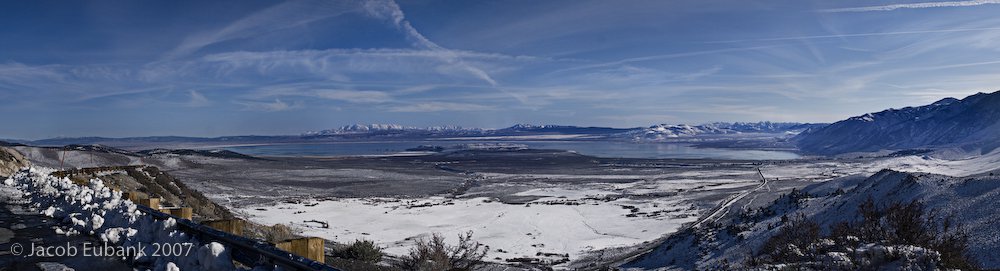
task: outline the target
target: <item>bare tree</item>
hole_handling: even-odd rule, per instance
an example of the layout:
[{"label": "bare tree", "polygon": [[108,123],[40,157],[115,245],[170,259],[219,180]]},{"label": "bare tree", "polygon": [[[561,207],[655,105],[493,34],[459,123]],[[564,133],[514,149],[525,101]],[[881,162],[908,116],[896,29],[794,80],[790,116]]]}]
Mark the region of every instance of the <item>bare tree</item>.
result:
[{"label": "bare tree", "polygon": [[486,255],[489,247],[476,242],[472,238],[473,232],[469,231],[464,234],[460,234],[458,243],[455,245],[450,245],[445,242],[443,236],[435,233],[429,238],[422,238],[417,241],[415,247],[411,249],[409,255],[403,257],[393,264],[397,267],[405,270],[428,271],[439,271],[443,270],[458,271],[470,271],[483,264],[482,260]]}]

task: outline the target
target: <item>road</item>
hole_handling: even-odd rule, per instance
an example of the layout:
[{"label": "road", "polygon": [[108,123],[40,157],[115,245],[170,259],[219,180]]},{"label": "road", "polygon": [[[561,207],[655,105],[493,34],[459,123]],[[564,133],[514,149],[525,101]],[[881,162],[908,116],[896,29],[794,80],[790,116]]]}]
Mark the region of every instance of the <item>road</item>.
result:
[{"label": "road", "polygon": [[707,221],[715,222],[729,212],[731,206],[738,201],[755,192],[766,187],[768,183],[767,179],[763,175],[759,167],[757,170],[761,179],[761,183],[752,189],[741,192],[728,198],[710,211],[709,215],[703,217],[694,223],[691,227],[697,228]]}]

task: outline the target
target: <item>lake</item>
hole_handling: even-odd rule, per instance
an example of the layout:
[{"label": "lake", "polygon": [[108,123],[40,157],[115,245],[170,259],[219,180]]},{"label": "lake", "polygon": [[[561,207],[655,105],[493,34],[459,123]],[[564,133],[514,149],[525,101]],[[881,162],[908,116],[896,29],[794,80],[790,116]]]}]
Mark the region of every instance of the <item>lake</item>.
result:
[{"label": "lake", "polygon": [[708,148],[697,148],[685,143],[645,143],[594,141],[442,141],[432,141],[400,141],[309,143],[232,146],[221,148],[250,155],[265,156],[351,156],[374,155],[389,155],[396,154],[421,145],[433,145],[447,147],[463,144],[474,143],[505,143],[526,145],[530,148],[537,149],[553,149],[574,151],[578,153],[597,157],[618,158],[640,158],[663,159],[667,158],[745,160],[781,160],[796,159],[801,156],[791,152],[764,150],[751,150]]}]

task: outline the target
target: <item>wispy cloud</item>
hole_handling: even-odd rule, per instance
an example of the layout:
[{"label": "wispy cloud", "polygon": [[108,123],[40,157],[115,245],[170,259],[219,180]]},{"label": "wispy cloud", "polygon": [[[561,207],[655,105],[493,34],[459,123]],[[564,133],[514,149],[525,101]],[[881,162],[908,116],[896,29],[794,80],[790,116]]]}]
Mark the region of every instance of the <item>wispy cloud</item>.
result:
[{"label": "wispy cloud", "polygon": [[250,111],[257,111],[272,112],[283,111],[299,107],[295,104],[290,104],[280,100],[281,99],[276,99],[272,102],[243,101],[235,101],[234,103],[238,104],[243,106],[243,110]]},{"label": "wispy cloud", "polygon": [[769,45],[767,46],[761,46],[741,47],[694,51],[666,54],[654,55],[628,58],[615,61],[601,63],[582,65],[572,67],[555,71],[554,73],[574,71],[599,68],[614,67],[620,66],[631,63],[642,62],[665,60],[678,58],[702,56],[733,52],[751,51],[779,47],[786,47],[790,45]]},{"label": "wispy cloud", "polygon": [[988,27],[984,28],[965,28],[943,29],[920,30],[904,31],[875,32],[861,33],[850,33],[823,35],[813,35],[795,36],[753,39],[726,40],[722,41],[712,41],[707,43],[741,43],[748,42],[771,41],[787,41],[798,40],[821,39],[834,39],[854,37],[866,37],[889,36],[904,35],[925,34],[942,33],[965,32],[977,32],[996,31],[1000,30],[1000,27]]},{"label": "wispy cloud", "polygon": [[[65,23],[14,16],[0,18],[8,30],[32,21],[60,31],[34,37],[18,31],[0,31],[0,58],[0,121],[25,124],[43,123],[57,113],[75,122],[124,117],[154,119],[166,114],[178,120],[161,119],[172,130],[202,133],[189,122],[241,125],[244,114],[262,118],[254,120],[290,131],[319,123],[337,124],[361,121],[399,121],[414,125],[450,123],[471,126],[506,125],[515,120],[621,126],[643,126],[663,121],[692,122],[719,120],[831,120],[900,104],[919,104],[925,100],[993,89],[1000,85],[995,73],[1000,59],[989,58],[1000,51],[1000,21],[989,16],[990,7],[949,9],[944,12],[895,12],[889,16],[836,13],[997,4],[993,1],[959,1],[855,7],[903,2],[894,1],[872,4],[820,3],[845,8],[817,11],[815,1],[768,2],[724,1],[718,5],[681,1],[652,1],[624,5],[598,0],[585,0],[554,3],[497,5],[454,2],[446,9],[432,9],[418,3],[383,0],[299,0],[225,9],[226,4],[187,3],[194,20],[151,19],[170,22],[160,26],[117,26],[79,31]],[[38,50],[29,44],[47,44],[49,36],[76,35],[84,36]],[[159,14],[147,6],[130,6],[131,14]],[[130,17],[108,13],[108,21],[130,21]],[[333,108],[343,109],[345,114],[319,115]],[[157,39],[135,42],[156,32]],[[220,129],[219,134],[244,130]],[[56,130],[54,124],[36,130]],[[446,11],[449,19],[436,21]]]},{"label": "wispy cloud", "polygon": [[476,104],[445,102],[423,102],[419,103],[409,104],[394,107],[389,110],[392,112],[428,112],[451,111],[485,111],[494,110],[494,107]]},{"label": "wispy cloud", "polygon": [[365,2],[365,7],[369,14],[373,16],[391,20],[396,28],[402,31],[406,36],[416,47],[425,49],[440,53],[440,59],[447,63],[449,67],[454,67],[461,71],[465,72],[487,83],[498,91],[509,95],[523,104],[531,102],[516,94],[509,92],[500,86],[496,79],[483,69],[467,62],[457,53],[453,50],[441,46],[427,38],[411,25],[398,5],[393,0],[373,0]]},{"label": "wispy cloud", "polygon": [[202,107],[210,105],[211,103],[205,96],[198,92],[194,90],[191,90],[190,92],[189,90],[190,100],[187,105],[190,107]]},{"label": "wispy cloud", "polygon": [[362,9],[359,1],[348,1],[338,0],[334,1],[300,0],[298,1],[287,1],[257,12],[229,24],[221,29],[200,33],[190,36],[174,49],[167,54],[168,58],[181,57],[199,50],[204,47],[221,42],[237,39],[252,37],[270,32],[306,24],[319,20],[337,16]]},{"label": "wispy cloud", "polygon": [[344,90],[316,90],[312,93],[317,97],[326,99],[344,101],[354,103],[382,103],[390,101],[391,97],[384,92],[378,91],[366,91]]},{"label": "wispy cloud", "polygon": [[885,11],[891,11],[901,9],[916,9],[929,8],[952,7],[963,7],[984,5],[991,4],[1000,4],[1000,0],[972,0],[968,1],[956,1],[934,2],[911,3],[861,7],[839,8],[818,10],[821,12],[829,13],[850,12],[862,12]]}]

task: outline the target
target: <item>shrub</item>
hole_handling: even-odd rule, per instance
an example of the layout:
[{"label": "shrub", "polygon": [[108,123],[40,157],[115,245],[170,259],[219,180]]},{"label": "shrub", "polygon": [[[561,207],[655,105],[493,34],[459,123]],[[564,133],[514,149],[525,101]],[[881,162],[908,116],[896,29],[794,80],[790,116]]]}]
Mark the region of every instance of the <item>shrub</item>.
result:
[{"label": "shrub", "polygon": [[376,263],[382,260],[383,255],[382,248],[378,247],[373,241],[365,240],[357,240],[350,245],[337,253],[339,257],[347,259],[355,260],[370,263]]},{"label": "shrub", "polygon": [[429,238],[422,238],[417,241],[415,247],[411,249],[409,255],[404,256],[393,264],[397,267],[406,270],[433,271],[441,271],[445,270],[458,271],[469,271],[483,264],[482,260],[486,255],[488,247],[472,240],[472,232],[470,231],[464,234],[460,234],[458,243],[455,245],[449,245],[444,242],[444,237],[438,234],[434,234]]},{"label": "shrub", "polygon": [[[855,222],[843,222],[831,225],[829,236],[821,237],[818,223],[807,219],[802,215],[789,219],[780,230],[761,247],[760,257],[752,257],[746,261],[749,265],[798,263],[807,265],[806,269],[815,269],[807,266],[811,263],[822,263],[824,258],[829,259],[827,252],[835,252],[845,255],[865,244],[887,247],[926,249],[940,254],[940,259],[925,263],[936,265],[940,268],[955,268],[965,270],[976,270],[976,264],[968,253],[968,237],[958,226],[954,225],[951,218],[942,219],[935,216],[933,212],[925,212],[925,206],[917,201],[906,203],[895,202],[881,207],[870,198],[858,205],[857,211],[859,219]],[[892,263],[871,259],[856,259],[853,264],[861,264],[846,269],[878,269]],[[819,266],[819,269],[838,269],[830,266]],[[871,257],[862,255],[853,255],[857,257]]]},{"label": "shrub", "polygon": [[272,243],[277,243],[294,238],[296,237],[292,229],[288,226],[284,224],[275,224],[275,225],[268,227],[265,226],[262,233],[265,240]]},{"label": "shrub", "polygon": [[768,251],[772,259],[781,262],[800,261],[802,256],[802,251],[820,237],[820,226],[815,222],[806,218],[805,216],[801,214],[788,220],[777,233],[764,244],[763,251]]}]

